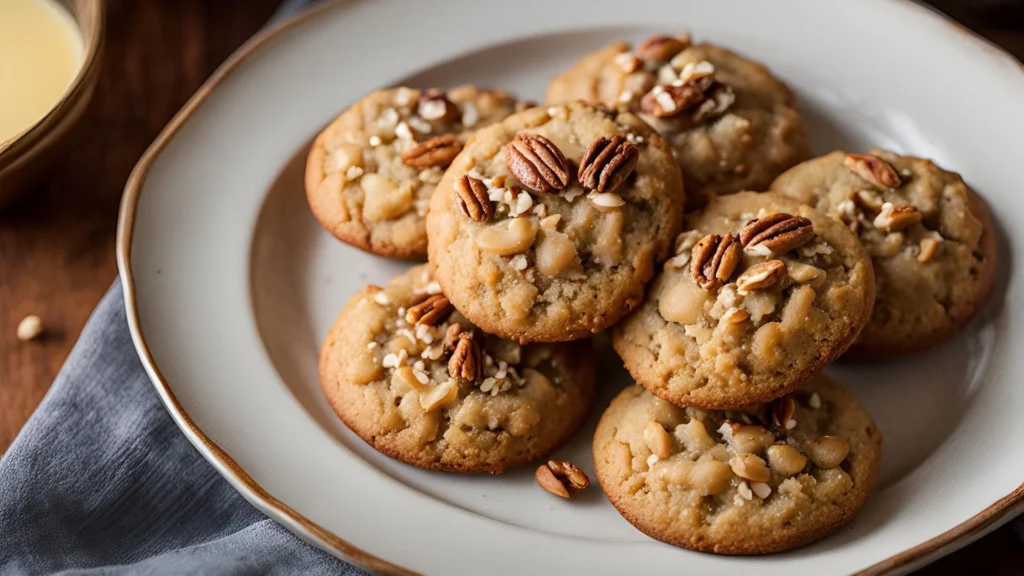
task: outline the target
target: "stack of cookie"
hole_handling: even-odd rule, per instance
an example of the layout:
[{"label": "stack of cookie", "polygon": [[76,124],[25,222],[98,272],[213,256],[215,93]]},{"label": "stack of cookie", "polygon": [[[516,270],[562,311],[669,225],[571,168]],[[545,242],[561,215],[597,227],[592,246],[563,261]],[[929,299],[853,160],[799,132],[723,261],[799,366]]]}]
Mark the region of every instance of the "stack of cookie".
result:
[{"label": "stack of cookie", "polygon": [[[613,347],[638,385],[622,391],[602,416],[593,440],[594,468],[602,488],[622,515],[650,536],[687,548],[729,554],[769,553],[800,546],[834,531],[860,510],[873,486],[881,458],[881,434],[857,401],[821,371],[847,351],[863,358],[906,354],[934,346],[964,326],[982,308],[994,281],[995,245],[984,205],[959,177],[924,160],[879,151],[863,154],[834,153],[814,160],[792,92],[762,66],[713,45],[692,45],[688,37],[653,36],[633,49],[620,42],[585,58],[550,84],[547,107],[529,106],[502,92],[463,87],[447,91],[398,88],[374,92],[347,110],[316,139],[307,163],[306,191],[317,220],[342,241],[385,257],[430,259],[382,287],[369,286],[350,300],[322,346],[320,368],[323,391],[342,420],[377,451],[419,467],[446,471],[496,473],[549,455],[575,433],[587,415],[596,382],[590,336],[611,328]],[[537,469],[538,484],[564,498],[588,486],[587,476],[571,463],[551,460]]]}]

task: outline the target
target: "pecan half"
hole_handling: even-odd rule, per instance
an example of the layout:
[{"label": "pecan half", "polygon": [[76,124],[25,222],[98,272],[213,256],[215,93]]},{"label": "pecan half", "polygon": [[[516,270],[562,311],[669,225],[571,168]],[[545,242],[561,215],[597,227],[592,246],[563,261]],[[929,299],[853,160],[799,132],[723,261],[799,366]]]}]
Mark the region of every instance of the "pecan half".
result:
[{"label": "pecan half", "polygon": [[921,212],[911,205],[896,206],[887,202],[883,204],[880,212],[876,217],[873,222],[874,227],[884,232],[895,232],[906,228],[921,221],[923,216]]},{"label": "pecan half", "polygon": [[456,193],[456,203],[468,217],[477,222],[486,222],[491,220],[494,214],[494,205],[489,196],[488,189],[482,180],[465,174],[455,182],[454,189]]},{"label": "pecan half", "polygon": [[424,119],[433,121],[450,122],[454,122],[461,119],[462,112],[458,106],[448,98],[444,91],[437,89],[428,89],[420,96],[417,107],[417,113]]},{"label": "pecan half", "polygon": [[425,168],[437,166],[443,167],[449,165],[462,150],[463,145],[455,135],[445,135],[429,139],[416,145],[402,156],[402,162],[408,166],[418,168]]},{"label": "pecan half", "polygon": [[641,98],[640,105],[641,110],[659,117],[668,117],[677,115],[698,106],[705,101],[708,91],[715,83],[713,77],[705,76],[680,86],[655,86]]},{"label": "pecan half", "polygon": [[506,147],[506,164],[511,173],[526,186],[536,191],[550,193],[566,188],[569,184],[570,174],[567,161],[556,145],[546,138],[538,134],[520,133]]},{"label": "pecan half", "polygon": [[751,220],[743,228],[740,233],[740,239],[745,249],[749,253],[760,256],[775,256],[797,248],[809,242],[814,236],[813,224],[809,219],[802,217],[796,217],[786,213],[777,213],[765,217]]},{"label": "pecan half", "polygon": [[866,181],[878,187],[894,189],[902,186],[902,180],[897,171],[886,161],[876,156],[869,154],[847,154],[843,161],[843,166]]},{"label": "pecan half", "polygon": [[453,309],[448,298],[442,294],[428,295],[421,301],[407,310],[405,317],[406,321],[411,324],[433,326],[445,320],[451,313]]},{"label": "pecan half", "polygon": [[740,294],[744,294],[757,290],[763,290],[772,286],[787,274],[787,266],[782,260],[772,260],[755,264],[746,270],[736,280],[737,290]]},{"label": "pecan half", "polygon": [[611,138],[600,137],[591,144],[581,160],[578,172],[578,179],[584,187],[603,193],[612,192],[624,182],[632,173],[635,168],[639,155],[639,150],[637,146],[629,142],[622,135],[616,135]]},{"label": "pecan half", "polygon": [[448,364],[449,375],[453,378],[474,382],[479,380],[482,372],[482,353],[471,333],[463,332],[459,338]]},{"label": "pecan half", "polygon": [[663,62],[667,62],[680,52],[688,48],[690,44],[680,39],[665,35],[654,35],[641,42],[636,48],[634,52],[639,59],[651,64]]},{"label": "pecan half", "polygon": [[691,255],[691,274],[698,285],[705,289],[713,289],[727,283],[736,269],[742,257],[742,250],[738,237],[734,234],[723,236],[715,234],[708,234],[693,247]]},{"label": "pecan half", "polygon": [[574,493],[589,486],[589,477],[571,462],[556,460],[550,460],[547,464],[539,466],[535,474],[535,479],[538,485],[546,491],[552,494],[566,499],[571,498]]}]

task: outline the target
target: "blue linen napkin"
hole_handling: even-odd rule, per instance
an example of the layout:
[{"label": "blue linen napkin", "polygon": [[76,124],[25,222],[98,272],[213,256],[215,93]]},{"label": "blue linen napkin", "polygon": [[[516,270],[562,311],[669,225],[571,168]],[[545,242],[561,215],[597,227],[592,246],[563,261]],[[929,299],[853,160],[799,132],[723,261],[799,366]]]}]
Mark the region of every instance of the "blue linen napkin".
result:
[{"label": "blue linen napkin", "polygon": [[[121,285],[117,282],[101,301],[47,395],[0,462],[0,574],[290,574],[294,573],[360,575],[367,573],[306,544],[248,504],[191,446],[166,412],[140,362],[129,335]],[[316,0],[285,0],[275,19],[300,9]],[[1024,520],[1016,520],[1015,529],[1024,539]]]}]

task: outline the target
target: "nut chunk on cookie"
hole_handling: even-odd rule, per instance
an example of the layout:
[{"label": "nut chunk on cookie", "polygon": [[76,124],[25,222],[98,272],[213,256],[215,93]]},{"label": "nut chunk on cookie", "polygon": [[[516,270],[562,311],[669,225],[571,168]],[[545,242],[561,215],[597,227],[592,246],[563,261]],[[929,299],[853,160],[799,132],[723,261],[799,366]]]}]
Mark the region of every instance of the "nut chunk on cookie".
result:
[{"label": "nut chunk on cookie", "polygon": [[522,346],[481,332],[453,308],[433,278],[427,264],[393,279],[386,288],[368,287],[351,299],[326,338],[320,357],[321,386],[331,406],[350,429],[381,453],[419,467],[444,471],[501,473],[506,469],[547,455],[570,438],[587,416],[593,390],[594,368],[590,341]]},{"label": "nut chunk on cookie", "polygon": [[983,307],[993,289],[996,266],[996,243],[992,222],[982,199],[969,189],[958,174],[941,169],[929,160],[899,155],[882,149],[864,155],[836,152],[805,162],[786,172],[772,184],[772,190],[811,205],[845,223],[860,239],[872,256],[876,279],[877,300],[873,316],[850,352],[861,357],[897,356],[917,352],[938,344],[965,326]]},{"label": "nut chunk on cookie", "polygon": [[870,258],[855,236],[841,222],[778,194],[745,192],[712,199],[702,212],[687,216],[686,231],[678,237],[677,252],[654,282],[643,307],[614,328],[613,343],[633,378],[656,395],[678,405],[725,409],[766,402],[790,392],[844,352],[868,321],[874,300],[874,283]]},{"label": "nut chunk on cookie", "polygon": [[819,375],[791,394],[773,402],[734,412],[677,407],[634,385],[620,393],[604,413],[594,434],[593,449],[597,479],[611,502],[626,519],[649,536],[677,546],[721,554],[765,554],[791,549],[821,539],[852,519],[865,502],[874,485],[881,459],[881,433],[855,399],[829,378]]},{"label": "nut chunk on cookie", "polygon": [[317,137],[309,153],[305,176],[307,198],[314,214],[324,227],[341,240],[378,255],[403,258],[423,258],[426,254],[425,213],[435,186],[474,131],[504,118],[515,111],[519,104],[504,92],[480,90],[470,85],[445,91],[434,89],[424,91],[403,87],[378,91],[366,96],[343,113]]},{"label": "nut chunk on cookie", "polygon": [[432,199],[427,224],[431,264],[435,265],[438,281],[456,309],[485,331],[522,343],[564,341],[585,337],[610,326],[641,303],[646,282],[654,275],[655,266],[668,255],[682,220],[683,192],[680,171],[665,140],[633,114],[612,112],[580,102],[567,105],[527,110],[477,133],[445,174]]},{"label": "nut chunk on cookie", "polygon": [[630,50],[629,44],[619,42],[586,57],[554,80],[549,87],[547,99],[550,104],[580,99],[635,113],[660,132],[670,143],[682,169],[690,206],[699,206],[710,196],[746,190],[764,190],[781,171],[810,156],[808,140],[792,92],[764,67],[717,46],[706,44],[692,45],[689,35],[677,37],[656,34]]}]

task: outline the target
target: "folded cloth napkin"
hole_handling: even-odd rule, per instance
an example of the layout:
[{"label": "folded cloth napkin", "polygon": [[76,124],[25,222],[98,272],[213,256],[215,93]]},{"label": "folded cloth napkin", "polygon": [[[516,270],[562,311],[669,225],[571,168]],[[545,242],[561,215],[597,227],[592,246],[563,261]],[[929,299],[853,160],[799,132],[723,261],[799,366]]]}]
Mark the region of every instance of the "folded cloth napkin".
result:
[{"label": "folded cloth napkin", "polygon": [[[366,573],[306,544],[250,506],[191,446],[165,411],[136,354],[128,331],[122,289],[118,282],[103,298],[46,397],[0,462],[0,574],[81,573],[122,574],[362,574]],[[287,0],[278,14],[285,14],[309,4],[312,0]],[[1016,529],[1024,538],[1024,522],[1017,520]]]}]

